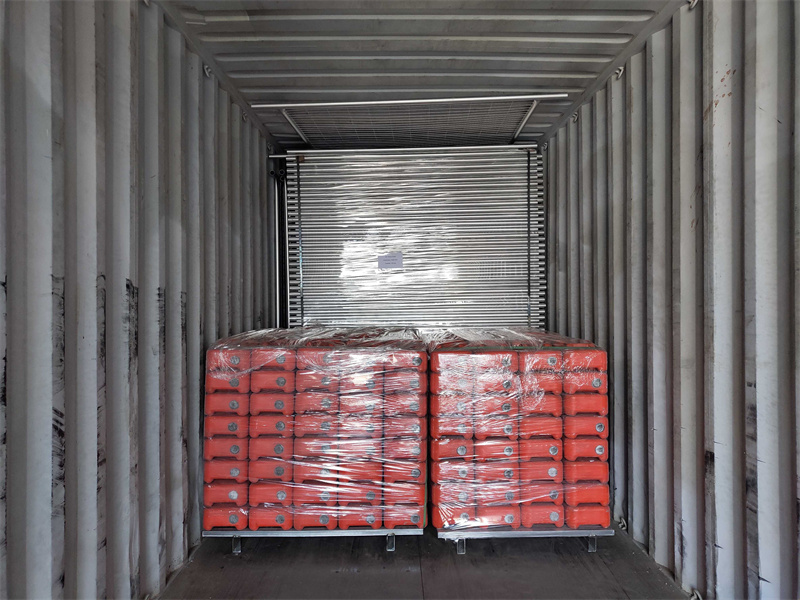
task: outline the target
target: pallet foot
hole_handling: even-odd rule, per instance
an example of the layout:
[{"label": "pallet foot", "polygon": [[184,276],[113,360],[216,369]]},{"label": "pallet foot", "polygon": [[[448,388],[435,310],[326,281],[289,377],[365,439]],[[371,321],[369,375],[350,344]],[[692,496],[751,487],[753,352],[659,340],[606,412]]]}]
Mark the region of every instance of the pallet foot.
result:
[{"label": "pallet foot", "polygon": [[596,553],[597,551],[597,538],[592,536],[586,538],[587,542],[588,550],[589,553]]},{"label": "pallet foot", "polygon": [[464,538],[459,538],[457,539],[456,540],[456,544],[457,554],[460,555],[465,555],[466,553],[466,539]]},{"label": "pallet foot", "polygon": [[396,548],[396,538],[394,533],[391,533],[386,536],[386,552],[394,552]]},{"label": "pallet foot", "polygon": [[241,537],[237,536],[234,536],[231,538],[232,542],[232,554],[237,556],[241,554],[242,550],[242,546]]}]

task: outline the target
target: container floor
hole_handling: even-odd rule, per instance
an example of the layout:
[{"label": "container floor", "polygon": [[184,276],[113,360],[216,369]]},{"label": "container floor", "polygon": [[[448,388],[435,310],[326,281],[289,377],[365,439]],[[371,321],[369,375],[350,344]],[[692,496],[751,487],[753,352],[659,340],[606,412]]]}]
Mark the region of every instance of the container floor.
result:
[{"label": "container floor", "polygon": [[367,598],[371,599],[416,598],[500,599],[511,598],[687,598],[684,594],[628,536],[618,531],[614,537],[599,539],[597,553],[588,553],[584,539],[521,539],[467,540],[467,554],[458,556],[453,542],[437,539],[430,527],[422,537],[396,537],[396,552],[386,553],[384,537],[279,539],[261,538],[242,539],[242,555],[232,555],[230,539],[206,538],[186,566],[171,579],[162,598]]}]

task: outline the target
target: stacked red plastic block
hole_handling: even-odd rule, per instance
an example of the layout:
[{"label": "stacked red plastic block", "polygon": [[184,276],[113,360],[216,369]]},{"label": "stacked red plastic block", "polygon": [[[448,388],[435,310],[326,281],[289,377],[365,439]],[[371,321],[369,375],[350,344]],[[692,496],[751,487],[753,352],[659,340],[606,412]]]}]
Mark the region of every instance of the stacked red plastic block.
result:
[{"label": "stacked red plastic block", "polygon": [[425,527],[427,424],[427,356],[423,342],[411,330],[370,328],[354,329],[305,328],[254,332],[221,341],[208,351],[206,388],[204,529],[233,527],[239,529],[325,529]]},{"label": "stacked red plastic block", "polygon": [[434,527],[446,530],[470,528],[578,528],[586,526],[609,527],[607,384],[606,353],[587,342],[531,330],[513,329],[464,329],[439,332],[431,342],[431,472]]}]

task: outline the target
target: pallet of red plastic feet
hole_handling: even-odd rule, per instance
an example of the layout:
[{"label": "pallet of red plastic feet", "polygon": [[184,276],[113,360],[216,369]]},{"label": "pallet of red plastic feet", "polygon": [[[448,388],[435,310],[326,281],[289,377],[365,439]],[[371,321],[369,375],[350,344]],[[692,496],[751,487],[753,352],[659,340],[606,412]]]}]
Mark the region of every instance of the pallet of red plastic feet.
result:
[{"label": "pallet of red plastic feet", "polygon": [[607,357],[605,351],[584,340],[571,339],[548,332],[519,328],[459,328],[421,331],[430,351],[430,433],[432,522],[441,537],[454,538],[529,535],[593,535],[609,528]]},{"label": "pallet of red plastic feet", "polygon": [[309,327],[287,330],[263,330],[238,335],[218,342],[207,352],[204,443],[204,535],[340,535],[421,534],[426,523],[427,481],[427,406],[428,360],[426,346],[414,330],[399,328],[343,328]]}]

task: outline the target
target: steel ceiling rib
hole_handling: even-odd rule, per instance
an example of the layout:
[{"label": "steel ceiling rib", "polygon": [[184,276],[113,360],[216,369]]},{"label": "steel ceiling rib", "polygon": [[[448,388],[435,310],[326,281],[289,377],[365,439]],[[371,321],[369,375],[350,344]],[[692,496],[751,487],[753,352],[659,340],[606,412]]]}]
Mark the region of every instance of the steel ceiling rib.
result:
[{"label": "steel ceiling rib", "polygon": [[[352,0],[238,0],[227,2],[184,0],[173,11],[197,46],[204,50],[287,149],[309,146],[276,108],[261,108],[265,105],[321,102],[415,100],[433,97],[461,97],[563,93],[567,98],[541,100],[532,118],[514,135],[530,102],[523,108],[481,117],[487,127],[447,127],[438,114],[427,127],[423,115],[410,115],[395,121],[391,131],[378,123],[387,117],[349,107],[313,117],[287,108],[298,129],[314,144],[314,135],[329,138],[323,148],[381,146],[390,137],[392,146],[433,144],[427,139],[442,138],[440,145],[465,145],[507,143],[512,138],[526,140],[550,137],[554,126],[573,114],[575,102],[604,82],[620,64],[620,57],[636,50],[651,31],[662,26],[683,0],[560,0],[507,0],[500,4],[490,0],[405,0],[401,3]],[[351,117],[357,126],[350,130],[340,125]],[[368,133],[368,124],[379,129]]]},{"label": "steel ceiling rib", "polygon": [[[498,147],[333,152],[317,151],[290,154],[287,160],[288,255],[290,288],[288,298],[291,326],[312,322],[347,324],[380,323],[478,325],[528,323],[528,304],[530,296],[530,324],[544,325],[545,270],[544,219],[541,158],[529,147],[504,146]],[[397,251],[403,253],[403,269],[379,270],[378,256]],[[530,160],[530,207],[528,191],[528,156]]]}]

